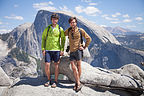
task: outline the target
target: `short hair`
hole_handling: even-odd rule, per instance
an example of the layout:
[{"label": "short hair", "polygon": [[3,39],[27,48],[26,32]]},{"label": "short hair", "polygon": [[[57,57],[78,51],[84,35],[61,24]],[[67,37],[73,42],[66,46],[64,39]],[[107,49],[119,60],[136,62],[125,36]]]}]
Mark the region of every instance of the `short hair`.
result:
[{"label": "short hair", "polygon": [[69,21],[70,24],[72,20],[75,19],[75,20],[77,24],[77,18],[75,17],[70,17],[68,21]]},{"label": "short hair", "polygon": [[52,19],[52,18],[56,18],[59,19],[59,18],[58,14],[54,13],[51,15],[51,21]]}]

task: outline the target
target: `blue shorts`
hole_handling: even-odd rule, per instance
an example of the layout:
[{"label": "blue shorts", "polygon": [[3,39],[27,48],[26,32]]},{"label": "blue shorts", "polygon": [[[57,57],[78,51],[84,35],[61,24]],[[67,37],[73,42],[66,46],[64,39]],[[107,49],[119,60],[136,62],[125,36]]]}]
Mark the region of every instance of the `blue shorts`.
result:
[{"label": "blue shorts", "polygon": [[60,59],[60,51],[46,51],[45,56],[45,62],[46,62],[50,63],[51,61],[58,62]]}]

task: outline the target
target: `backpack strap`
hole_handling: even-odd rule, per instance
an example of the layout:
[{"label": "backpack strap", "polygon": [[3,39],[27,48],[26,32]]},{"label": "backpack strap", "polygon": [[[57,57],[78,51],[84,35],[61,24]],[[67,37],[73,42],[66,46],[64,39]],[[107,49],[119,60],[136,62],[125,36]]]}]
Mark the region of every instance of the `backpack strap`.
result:
[{"label": "backpack strap", "polygon": [[46,38],[47,40],[49,30],[51,25],[49,27],[48,25],[47,35],[46,33]]},{"label": "backpack strap", "polygon": [[49,33],[50,26],[51,26],[53,25],[49,25],[48,28],[45,41],[45,46],[44,46],[46,49],[46,42],[48,35],[48,31]]},{"label": "backpack strap", "polygon": [[59,30],[60,34],[59,36],[61,39],[61,31],[59,26]]},{"label": "backpack strap", "polygon": [[69,33],[72,28],[71,26],[68,30],[68,39],[69,37]]},{"label": "backpack strap", "polygon": [[83,43],[82,33],[79,27],[78,29],[80,33],[80,37],[81,43],[82,45]]},{"label": "backpack strap", "polygon": [[[60,26],[59,28],[59,33],[60,31],[59,38],[59,42],[60,44],[61,33]],[[61,51],[61,46],[60,49]]]},{"label": "backpack strap", "polygon": [[[80,37],[79,46],[80,48],[80,44],[83,44],[82,32],[81,31],[79,27],[78,29],[80,33]],[[82,59],[83,57],[83,50],[81,51],[82,53]],[[84,45],[82,45],[82,46],[83,46]]]},{"label": "backpack strap", "polygon": [[78,29],[80,33],[80,39],[78,47],[80,47],[80,44],[84,44],[83,43],[82,33],[79,27]]}]

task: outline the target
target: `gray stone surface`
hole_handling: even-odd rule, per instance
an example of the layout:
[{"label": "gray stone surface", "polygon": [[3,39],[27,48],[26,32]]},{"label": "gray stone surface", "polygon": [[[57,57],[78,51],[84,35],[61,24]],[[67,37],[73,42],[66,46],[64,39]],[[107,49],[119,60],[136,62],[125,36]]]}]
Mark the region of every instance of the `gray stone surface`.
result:
[{"label": "gray stone surface", "polygon": [[110,71],[112,71],[119,74],[132,77],[133,79],[137,80],[137,83],[138,81],[141,87],[142,85],[144,89],[144,71],[140,68],[134,64],[129,64],[127,65],[120,67],[122,68],[117,69],[113,69]]},{"label": "gray stone surface", "polygon": [[16,77],[14,78],[21,77],[28,77],[26,76],[31,77],[39,75],[37,73],[37,64],[36,59],[28,55],[28,57],[30,61],[29,63],[22,61],[20,61],[13,57],[9,56],[7,56],[1,63],[0,61],[1,65],[1,66],[6,74],[11,77]]},{"label": "gray stone surface", "polygon": [[0,66],[0,86],[9,86],[13,83],[12,82],[11,80],[3,70]]},{"label": "gray stone surface", "polygon": [[8,87],[4,86],[6,87],[2,86],[4,87],[0,87],[0,96],[3,96],[6,92],[8,89]]},{"label": "gray stone surface", "polygon": [[[143,79],[143,77],[139,77],[139,79],[134,79],[130,78],[132,77],[131,75],[127,76],[118,73],[123,72],[127,68],[131,68],[126,72],[135,76],[136,76],[138,72],[142,76],[144,75],[144,73],[138,66],[131,64],[127,65],[120,69],[124,69],[122,70],[119,69],[113,72],[109,70],[103,69],[104,68],[93,67],[89,64],[85,62],[82,62],[82,74],[80,79],[83,84],[84,84],[81,90],[82,91],[76,92],[73,89],[75,80],[74,79],[73,73],[68,57],[63,57],[62,56],[61,61],[59,68],[59,73],[62,74],[66,75],[69,79],[71,81],[65,80],[59,80],[59,83],[57,88],[46,87],[45,88],[43,84],[47,81],[47,78],[45,77],[28,77],[24,77],[20,79],[15,80],[15,83],[9,88],[4,88],[0,87],[0,95],[5,96],[89,96],[133,96],[143,96],[142,91],[143,89],[138,87],[137,83],[141,84],[143,82],[136,82]],[[51,74],[54,74],[54,64],[51,64]],[[129,70],[133,70],[133,67],[136,70],[132,71]],[[135,71],[137,71],[137,72],[135,75]]]},{"label": "gray stone surface", "polygon": [[[93,86],[84,85],[81,90],[82,91],[76,92],[73,90],[74,83],[71,82],[66,80],[60,80],[58,85],[59,86],[55,88],[51,88],[51,86],[47,87],[44,87],[43,85],[46,80],[46,78],[40,77],[36,78],[22,78],[21,81],[16,84],[4,93],[3,92],[3,96],[131,96],[131,93],[123,91],[124,90],[110,89],[106,88],[102,88],[94,86],[92,87]],[[134,93],[133,95],[135,95]]]}]

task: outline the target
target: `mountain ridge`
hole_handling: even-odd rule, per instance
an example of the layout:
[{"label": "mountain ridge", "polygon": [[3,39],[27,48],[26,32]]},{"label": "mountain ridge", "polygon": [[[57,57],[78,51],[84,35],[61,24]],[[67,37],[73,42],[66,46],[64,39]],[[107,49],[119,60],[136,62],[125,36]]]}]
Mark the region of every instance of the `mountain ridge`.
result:
[{"label": "mountain ridge", "polygon": [[133,31],[129,29],[123,28],[119,26],[115,27],[103,27],[114,35],[131,35],[142,34],[142,32],[134,31]]}]

